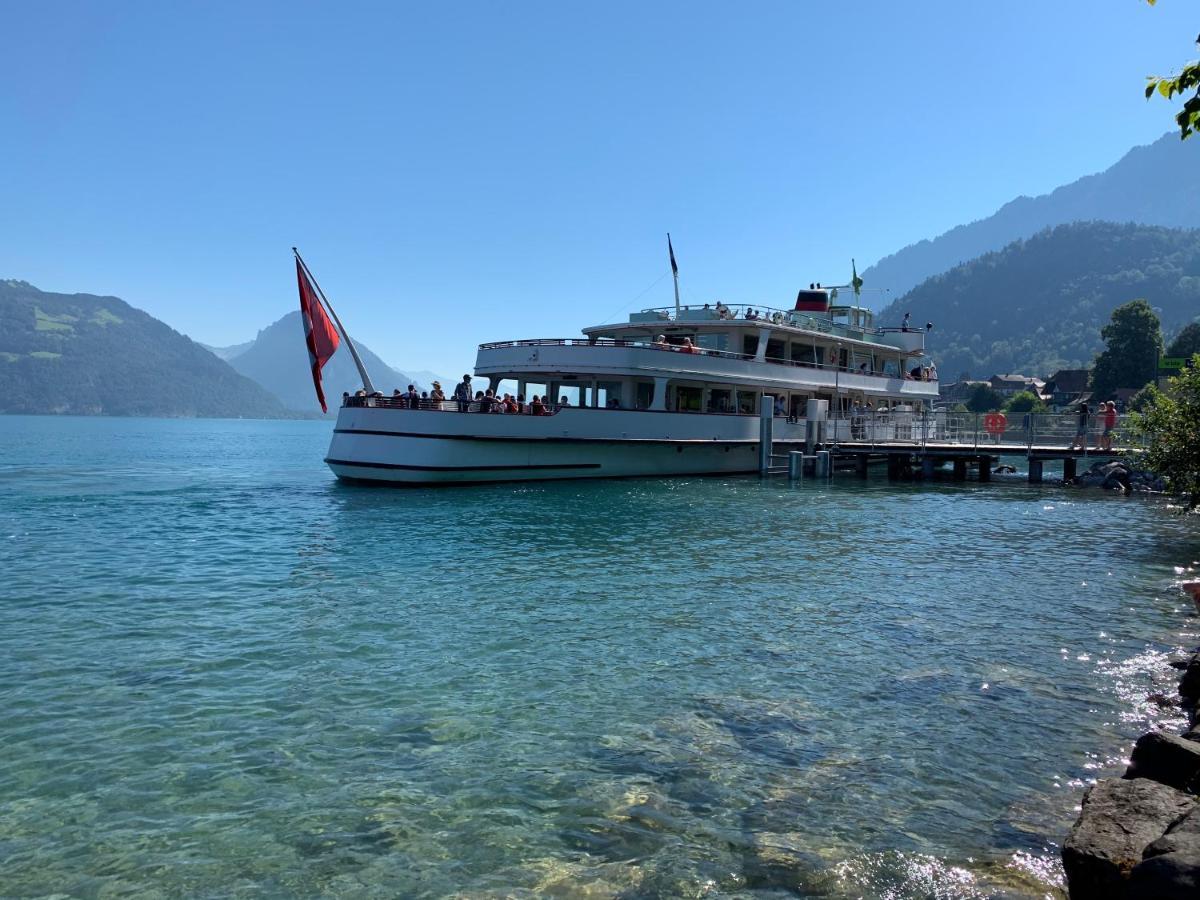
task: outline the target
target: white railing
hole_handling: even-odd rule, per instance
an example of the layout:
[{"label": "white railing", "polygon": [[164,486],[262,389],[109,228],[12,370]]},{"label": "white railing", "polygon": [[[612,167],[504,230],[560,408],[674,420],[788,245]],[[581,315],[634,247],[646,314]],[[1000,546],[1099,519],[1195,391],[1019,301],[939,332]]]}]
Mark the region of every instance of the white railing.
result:
[{"label": "white railing", "polygon": [[1039,448],[1064,450],[1073,448],[1095,452],[1115,452],[1145,448],[1145,437],[1133,424],[1128,416],[1119,416],[1110,433],[1106,434],[1103,416],[1089,416],[1081,431],[1079,413],[998,414],[994,413],[958,413],[943,411],[866,411],[833,416],[826,428],[827,441],[875,446],[900,445],[970,447],[983,451],[990,448],[1010,452],[1022,450],[1030,452]]}]

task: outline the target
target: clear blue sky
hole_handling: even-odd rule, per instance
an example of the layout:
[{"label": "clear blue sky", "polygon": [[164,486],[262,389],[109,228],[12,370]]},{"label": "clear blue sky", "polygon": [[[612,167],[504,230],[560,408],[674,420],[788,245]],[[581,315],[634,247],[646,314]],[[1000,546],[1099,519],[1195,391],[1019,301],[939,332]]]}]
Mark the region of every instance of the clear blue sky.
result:
[{"label": "clear blue sky", "polygon": [[500,3],[66,3],[41,0],[0,9],[4,74],[0,86],[0,277],[23,278],[46,290],[116,294],[202,342],[242,342],[298,304],[289,247],[298,245],[350,329],[397,368],[459,373],[482,340],[571,335],[628,308],[672,303],[670,277],[639,298],[667,269],[664,232],[673,233],[686,301],[785,303],[800,283],[844,279],[852,254],[863,267],[906,244],[990,213],[1017,194],[1036,194],[1108,166],[1133,145],[1148,143],[1172,128],[1170,104],[1142,99],[1143,76],[1167,73],[1194,56],[1200,16],[1193,0],[1078,0],[1002,2]]}]

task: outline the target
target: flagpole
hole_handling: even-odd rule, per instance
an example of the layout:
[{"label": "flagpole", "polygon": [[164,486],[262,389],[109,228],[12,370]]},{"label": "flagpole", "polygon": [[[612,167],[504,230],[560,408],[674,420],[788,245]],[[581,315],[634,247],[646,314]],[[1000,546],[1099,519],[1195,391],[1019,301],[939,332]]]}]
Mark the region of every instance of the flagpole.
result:
[{"label": "flagpole", "polygon": [[680,312],[680,296],[679,289],[678,268],[673,253],[673,248],[671,245],[670,234],[668,233],[668,239],[670,259],[673,273],[676,320],[678,321]]},{"label": "flagpole", "polygon": [[293,251],[296,257],[316,291],[320,300],[332,317],[346,344],[361,377],[364,389],[368,394],[376,392],[363,363],[353,343],[333,308],[306,264],[298,252],[297,247],[292,247]]}]

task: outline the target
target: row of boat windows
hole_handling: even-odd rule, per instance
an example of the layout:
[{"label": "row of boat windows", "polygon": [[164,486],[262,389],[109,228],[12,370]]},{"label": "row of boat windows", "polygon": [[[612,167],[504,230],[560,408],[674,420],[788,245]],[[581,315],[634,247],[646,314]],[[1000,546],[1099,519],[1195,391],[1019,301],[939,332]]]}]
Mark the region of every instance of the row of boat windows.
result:
[{"label": "row of boat windows", "polygon": [[[643,410],[653,408],[655,384],[640,381],[632,384],[615,381],[597,381],[594,393],[590,382],[553,381],[547,384],[504,379],[497,383],[497,395],[508,392],[528,395],[530,391],[560,398],[568,406]],[[668,411],[722,413],[757,414],[761,391],[739,389],[728,386],[673,384],[668,385],[665,406]],[[843,394],[838,402],[831,393],[783,391],[776,394],[768,392],[780,415],[803,416],[808,399],[825,399],[831,410],[849,411],[854,404],[864,399]],[[883,400],[878,404],[881,409],[887,407],[889,401]]]},{"label": "row of boat windows", "polygon": [[[767,362],[788,362],[799,365],[836,366],[848,370],[861,371],[892,377],[901,377],[900,359],[861,352],[845,347],[840,348],[816,345],[810,342],[773,338],[768,340],[765,356]],[[685,340],[691,341],[692,345],[702,350],[731,352],[730,335],[723,333],[701,333],[696,334],[663,336],[665,343],[672,347],[683,347]],[[740,352],[743,357],[753,359],[757,354],[759,339],[756,335],[743,335]]]}]

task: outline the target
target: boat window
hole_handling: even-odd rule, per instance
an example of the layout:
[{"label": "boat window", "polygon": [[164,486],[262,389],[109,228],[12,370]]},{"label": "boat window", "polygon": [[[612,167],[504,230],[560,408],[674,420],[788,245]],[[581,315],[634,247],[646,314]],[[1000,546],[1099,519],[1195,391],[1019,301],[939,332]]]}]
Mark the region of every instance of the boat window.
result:
[{"label": "boat window", "polygon": [[757,392],[751,391],[737,391],[737,405],[739,413],[748,414],[752,414],[756,412]]},{"label": "boat window", "polygon": [[732,391],[728,389],[711,389],[709,395],[708,412],[733,412],[733,400]]},{"label": "boat window", "polygon": [[723,351],[727,350],[728,346],[728,336],[724,333],[701,333],[696,336],[695,341],[698,346],[704,349]]},{"label": "boat window", "polygon": [[816,363],[816,358],[815,350],[811,344],[806,344],[798,342],[792,342],[791,347],[791,361],[799,363]]},{"label": "boat window", "polygon": [[742,348],[742,352],[745,357],[751,358],[756,355],[758,344],[758,335],[748,334],[743,336]]},{"label": "boat window", "polygon": [[599,405],[606,408],[621,408],[625,405],[623,401],[620,382],[598,382]]},{"label": "boat window", "polygon": [[770,339],[767,344],[766,357],[771,359],[782,360],[786,358],[786,342],[781,339]]},{"label": "boat window", "polygon": [[675,388],[676,398],[676,409],[680,411],[690,411],[699,412],[701,409],[702,395],[702,389],[698,387],[686,386],[681,385]]},{"label": "boat window", "polygon": [[638,382],[636,386],[636,397],[635,406],[639,409],[648,409],[652,406],[654,388],[652,383]]}]

